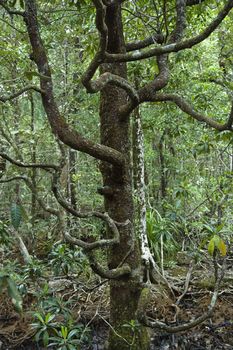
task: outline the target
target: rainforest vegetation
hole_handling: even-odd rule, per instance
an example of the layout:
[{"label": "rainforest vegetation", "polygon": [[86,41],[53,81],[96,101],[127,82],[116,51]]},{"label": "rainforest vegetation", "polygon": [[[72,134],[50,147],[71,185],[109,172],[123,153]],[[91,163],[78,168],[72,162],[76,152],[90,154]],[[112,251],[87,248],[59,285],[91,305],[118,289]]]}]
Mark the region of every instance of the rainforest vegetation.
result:
[{"label": "rainforest vegetation", "polygon": [[0,287],[0,349],[44,349],[73,350],[77,349],[134,350],[165,349],[233,349],[233,310],[232,236],[233,186],[233,19],[233,0],[0,0]]}]

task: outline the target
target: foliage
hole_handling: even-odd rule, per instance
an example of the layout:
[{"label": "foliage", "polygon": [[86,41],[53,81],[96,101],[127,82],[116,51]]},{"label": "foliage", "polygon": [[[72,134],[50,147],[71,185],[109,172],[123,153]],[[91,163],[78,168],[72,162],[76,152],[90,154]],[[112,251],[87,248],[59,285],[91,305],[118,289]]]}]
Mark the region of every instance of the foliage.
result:
[{"label": "foliage", "polygon": [[161,251],[162,249],[167,258],[171,259],[179,247],[177,239],[179,235],[176,225],[168,218],[161,216],[156,209],[147,211],[147,232],[151,248],[157,260],[161,260]]},{"label": "foliage", "polygon": [[0,245],[10,246],[12,242],[12,238],[9,232],[8,224],[9,223],[1,220],[0,221]]},{"label": "foliage", "polygon": [[19,292],[16,284],[14,280],[11,275],[10,275],[4,271],[0,271],[0,294],[6,287],[7,289],[8,295],[10,296],[13,304],[17,312],[22,312],[22,298]]},{"label": "foliage", "polygon": [[[55,309],[53,313],[35,312],[33,315],[35,321],[31,325],[36,331],[35,339],[38,343],[42,342],[45,347],[51,347],[56,346],[56,349],[65,350],[81,349],[81,344],[89,342],[89,328],[82,325],[84,324],[78,324],[74,326],[72,319],[70,317],[64,320],[65,324],[63,324],[56,319],[59,314],[60,309]],[[49,305],[52,306],[52,303]]]},{"label": "foliage", "polygon": [[32,323],[32,326],[36,331],[35,339],[38,343],[41,339],[43,341],[43,345],[47,347],[49,343],[49,338],[51,333],[55,331],[55,326],[56,328],[57,324],[54,320],[56,315],[48,313],[46,314],[41,314],[37,312],[34,315],[35,321],[36,322]]},{"label": "foliage", "polygon": [[21,211],[21,209],[19,205],[15,203],[13,203],[11,207],[11,222],[13,226],[16,230],[18,229],[21,221],[22,216]]},{"label": "foliage", "polygon": [[[156,261],[161,262],[165,258],[165,266],[176,259],[176,251],[183,250],[198,252],[205,246],[211,256],[218,254],[224,257],[228,252],[228,242],[232,244],[233,162],[233,146],[232,131],[215,132],[203,123],[196,122],[173,104],[152,102],[140,106],[144,136],[147,205],[146,222],[149,244]],[[22,295],[29,296],[29,291],[33,288],[34,326],[36,333],[36,340],[44,345],[62,350],[80,349],[88,337],[87,329],[82,325],[74,325],[72,319],[73,300],[67,300],[61,295],[52,295],[47,283],[51,278],[72,275],[86,282],[89,272],[87,260],[82,250],[75,249],[63,241],[64,229],[87,242],[106,236],[106,226],[93,219],[80,220],[63,211],[54,198],[51,188],[53,170],[49,171],[33,167],[18,167],[7,162],[6,169],[0,171],[1,180],[6,180],[0,185],[1,204],[0,237],[1,253],[0,258],[3,269],[0,275],[0,291],[6,289],[17,309],[22,310]],[[98,127],[104,121],[99,119],[99,94],[87,94],[80,81],[80,77],[89,65],[98,47],[98,32],[96,28],[94,7],[87,0],[53,1],[48,2],[37,0],[41,35],[45,45],[53,78],[55,100],[59,111],[69,126],[94,142],[100,143],[108,137]],[[158,93],[178,93],[189,101],[194,110],[222,123],[227,119],[233,90],[232,79],[233,70],[232,43],[232,12],[217,30],[203,42],[191,49],[172,53],[169,57],[169,82]],[[52,133],[40,98],[36,91],[28,91],[5,103],[0,103],[0,149],[19,162],[26,163],[58,164],[60,157],[60,147]],[[0,5],[1,25],[0,63],[3,68],[0,73],[0,96],[7,96],[28,85],[40,86],[41,75],[37,71],[22,16],[9,15]],[[82,212],[97,210],[105,212],[103,197],[96,193],[96,188],[102,185],[103,164],[87,155],[65,147],[65,160],[60,179],[60,192],[66,201]],[[161,32],[166,40],[176,25],[175,1],[157,2],[140,0],[125,2],[122,11],[126,42],[136,41]],[[201,33],[216,15],[221,1],[205,1],[187,9],[187,24],[183,38],[188,38],[197,33]],[[127,63],[128,82],[134,82],[136,75],[141,89],[161,72],[155,58]],[[15,231],[20,228],[23,240],[33,258],[29,264],[23,264],[8,223],[5,210],[11,207],[10,221]],[[7,1],[10,8],[20,11],[24,10],[24,0]],[[124,325],[134,335],[139,327],[137,320],[132,320]],[[106,261],[109,254],[98,250],[98,261]],[[114,196],[104,201],[112,204]],[[114,134],[114,123],[111,123],[111,134]]]},{"label": "foliage", "polygon": [[87,343],[89,339],[88,334],[88,328],[84,328],[83,325],[77,325],[76,328],[69,330],[69,328],[64,326],[61,326],[60,330],[56,330],[56,336],[51,337],[50,340],[53,341],[49,344],[49,348],[51,346],[56,346],[56,349],[61,350],[80,350],[83,343]]},{"label": "foliage", "polygon": [[82,253],[80,249],[71,249],[69,245],[65,243],[61,243],[55,246],[54,246],[49,256],[50,264],[53,269],[55,274],[57,275],[61,274],[65,274],[66,275],[70,273],[79,271],[79,273],[81,273],[84,267],[87,262],[85,255]]}]

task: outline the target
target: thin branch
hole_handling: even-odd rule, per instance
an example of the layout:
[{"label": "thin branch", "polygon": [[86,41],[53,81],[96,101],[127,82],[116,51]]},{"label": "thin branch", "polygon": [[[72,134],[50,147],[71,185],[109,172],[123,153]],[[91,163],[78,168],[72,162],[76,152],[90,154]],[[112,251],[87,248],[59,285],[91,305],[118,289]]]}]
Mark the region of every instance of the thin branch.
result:
[{"label": "thin branch", "polygon": [[96,258],[92,252],[89,252],[85,254],[87,254],[90,264],[91,267],[93,271],[103,278],[112,279],[118,279],[122,277],[123,276],[128,275],[131,273],[131,269],[129,265],[128,264],[124,264],[120,267],[115,268],[110,270],[105,268],[100,264],[99,263]]},{"label": "thin branch", "polygon": [[121,118],[123,119],[126,117],[140,104],[147,101],[151,101],[151,100],[155,94],[155,92],[160,90],[166,86],[168,82],[169,78],[169,76],[168,55],[162,55],[157,57],[157,63],[159,70],[159,75],[155,76],[154,80],[150,82],[138,90],[139,101],[133,100],[129,101],[126,105],[121,106],[120,111]]},{"label": "thin branch", "polygon": [[164,54],[166,53],[177,52],[182,50],[191,48],[196,45],[200,43],[210,36],[213,32],[220,24],[229,13],[233,7],[233,3],[232,0],[228,0],[226,4],[222,10],[218,14],[214,20],[209,24],[203,32],[196,36],[179,42],[153,48],[149,50],[140,52],[133,52],[113,54],[109,53],[105,53],[105,62],[124,62],[135,61],[144,59]]},{"label": "thin branch", "polygon": [[193,269],[193,261],[191,261],[190,264],[188,272],[186,276],[186,278],[184,290],[182,294],[180,295],[175,304],[178,305],[179,305],[182,299],[183,299],[187,292],[189,287],[191,277]]},{"label": "thin branch", "polygon": [[162,44],[164,40],[164,36],[161,34],[155,34],[154,36],[150,36],[150,37],[143,39],[145,40],[140,40],[132,42],[127,43],[126,46],[126,51],[128,52],[143,49],[153,44],[157,43]]},{"label": "thin branch", "polygon": [[35,86],[31,85],[27,86],[26,86],[20,90],[10,95],[6,96],[0,96],[0,101],[5,103],[7,101],[12,100],[18,97],[26,92],[26,91],[33,90],[40,93],[41,94],[43,94],[43,91],[39,88]]},{"label": "thin branch", "polygon": [[59,177],[57,172],[53,177],[52,190],[58,202],[66,211],[70,213],[74,216],[80,218],[88,218],[95,217],[102,220],[107,224],[113,235],[113,238],[109,239],[105,239],[89,243],[86,242],[77,238],[73,237],[66,231],[64,235],[66,240],[75,245],[79,246],[87,251],[104,247],[108,247],[119,243],[120,237],[118,229],[116,224],[113,219],[111,219],[107,213],[103,213],[95,211],[86,212],[86,213],[78,211],[71,206],[62,196],[58,187],[58,183]]},{"label": "thin branch", "polygon": [[151,99],[151,102],[159,102],[170,101],[174,103],[184,112],[191,116],[195,119],[201,122],[203,122],[212,127],[220,131],[223,131],[228,130],[233,131],[233,103],[232,105],[230,114],[226,123],[222,124],[217,122],[211,118],[199,113],[195,111],[191,105],[184,99],[178,95],[174,94],[164,94],[160,93],[162,94],[155,94],[154,98]]},{"label": "thin branch", "polygon": [[86,71],[83,75],[81,79],[82,83],[86,88],[88,92],[96,92],[95,89],[93,90],[92,83],[91,85],[91,80],[102,62],[103,62],[104,55],[107,48],[108,38],[108,30],[107,26],[105,22],[106,11],[106,7],[102,1],[100,0],[95,0],[91,1],[93,2],[96,8],[96,27],[99,33],[99,49],[97,53],[95,55]]},{"label": "thin branch", "polygon": [[171,36],[168,41],[169,44],[176,42],[179,42],[183,36],[184,31],[186,27],[186,11],[185,13],[186,7],[186,0],[176,0],[176,14],[177,12],[176,21],[176,25],[174,30],[171,35]]},{"label": "thin branch", "polygon": [[0,19],[0,20],[7,25],[19,33],[24,35],[25,33],[26,32],[22,31],[14,26],[3,18]]},{"label": "thin branch", "polygon": [[47,170],[55,169],[53,170],[58,170],[59,166],[52,164],[39,163],[35,163],[27,164],[20,161],[16,160],[12,158],[6,154],[2,152],[0,152],[0,156],[8,161],[13,164],[19,167],[26,168],[39,168],[49,171]]}]

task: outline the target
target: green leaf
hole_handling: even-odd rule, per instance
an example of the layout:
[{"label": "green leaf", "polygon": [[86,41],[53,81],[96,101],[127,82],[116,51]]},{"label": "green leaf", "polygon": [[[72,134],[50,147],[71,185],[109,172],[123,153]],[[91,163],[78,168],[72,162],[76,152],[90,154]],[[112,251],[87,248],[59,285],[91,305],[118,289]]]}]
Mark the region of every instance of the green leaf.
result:
[{"label": "green leaf", "polygon": [[47,331],[46,330],[43,334],[43,342],[44,346],[46,346],[47,348],[49,340],[49,335]]},{"label": "green leaf", "polygon": [[41,333],[42,335],[43,330],[42,329],[38,331],[35,336],[35,341],[38,342],[40,341]]},{"label": "green leaf", "polygon": [[34,315],[40,322],[44,324],[44,320],[41,314],[39,313],[35,313],[35,315]]},{"label": "green leaf", "polygon": [[72,344],[68,344],[68,349],[71,350],[77,350],[77,348],[73,345]]},{"label": "green leaf", "polygon": [[211,256],[213,256],[214,251],[215,247],[215,242],[213,238],[212,238],[209,243],[208,246],[208,251]]},{"label": "green leaf", "polygon": [[48,313],[47,315],[46,313],[45,322],[47,324],[52,321],[55,317],[55,315],[53,314]]},{"label": "green leaf", "polygon": [[68,328],[64,326],[61,326],[61,330],[62,336],[64,339],[67,339],[68,332]]},{"label": "green leaf", "polygon": [[79,333],[81,332],[77,329],[74,329],[70,331],[68,337],[70,340],[72,338]]},{"label": "green leaf", "polygon": [[21,209],[19,205],[15,203],[13,203],[11,207],[11,222],[14,228],[17,230],[20,224],[22,216],[21,213]]},{"label": "green leaf", "polygon": [[217,246],[217,247],[219,250],[222,256],[226,256],[227,252],[227,247],[225,243],[221,238]]},{"label": "green leaf", "polygon": [[220,237],[218,235],[214,235],[212,239],[213,239],[216,247],[218,247],[218,246],[220,242]]}]

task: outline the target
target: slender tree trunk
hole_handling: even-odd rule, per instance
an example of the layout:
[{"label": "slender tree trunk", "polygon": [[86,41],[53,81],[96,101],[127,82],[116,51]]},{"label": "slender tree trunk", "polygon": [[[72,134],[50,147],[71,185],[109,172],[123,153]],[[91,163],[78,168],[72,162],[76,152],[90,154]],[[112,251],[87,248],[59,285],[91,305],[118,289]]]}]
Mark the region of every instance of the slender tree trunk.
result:
[{"label": "slender tree trunk", "polygon": [[165,167],[164,150],[164,145],[165,133],[163,133],[159,141],[158,147],[160,164],[160,183],[161,197],[163,200],[166,196],[167,190],[167,181],[165,171]]},{"label": "slender tree trunk", "polygon": [[[149,341],[146,329],[142,327],[134,332],[130,328],[124,326],[129,322],[136,319],[136,314],[142,288],[141,283],[142,270],[141,259],[138,245],[135,239],[134,224],[134,212],[132,194],[132,178],[130,166],[130,129],[129,118],[123,121],[120,120],[118,113],[119,107],[126,102],[126,96],[124,92],[117,87],[109,85],[101,92],[100,118],[101,124],[101,140],[102,144],[109,146],[123,153],[125,157],[126,161],[124,170],[115,166],[111,166],[106,163],[102,163],[101,168],[104,186],[109,186],[112,190],[112,194],[105,195],[105,208],[111,217],[117,221],[122,222],[130,219],[130,224],[120,227],[120,244],[109,251],[108,263],[110,268],[116,267],[126,259],[127,263],[131,266],[133,272],[131,276],[110,282],[110,322],[113,328],[110,331],[108,345],[108,350],[121,350],[136,349],[147,350],[149,347]],[[107,8],[106,21],[108,28],[108,53],[124,52],[124,43],[121,19],[120,5],[116,4]],[[117,64],[108,64],[102,66],[102,72],[107,71],[126,78],[126,66],[123,62]]]},{"label": "slender tree trunk", "polygon": [[[32,163],[36,163],[36,141],[34,137],[35,125],[35,110],[33,94],[31,93],[29,94],[31,113],[31,131],[33,135],[34,141],[33,145],[32,143],[31,156],[31,161]],[[34,228],[36,209],[36,198],[37,178],[36,180],[37,173],[36,168],[32,168],[31,171],[31,180],[35,191],[32,191],[31,198],[31,212],[32,220],[31,218],[32,228]]]}]

